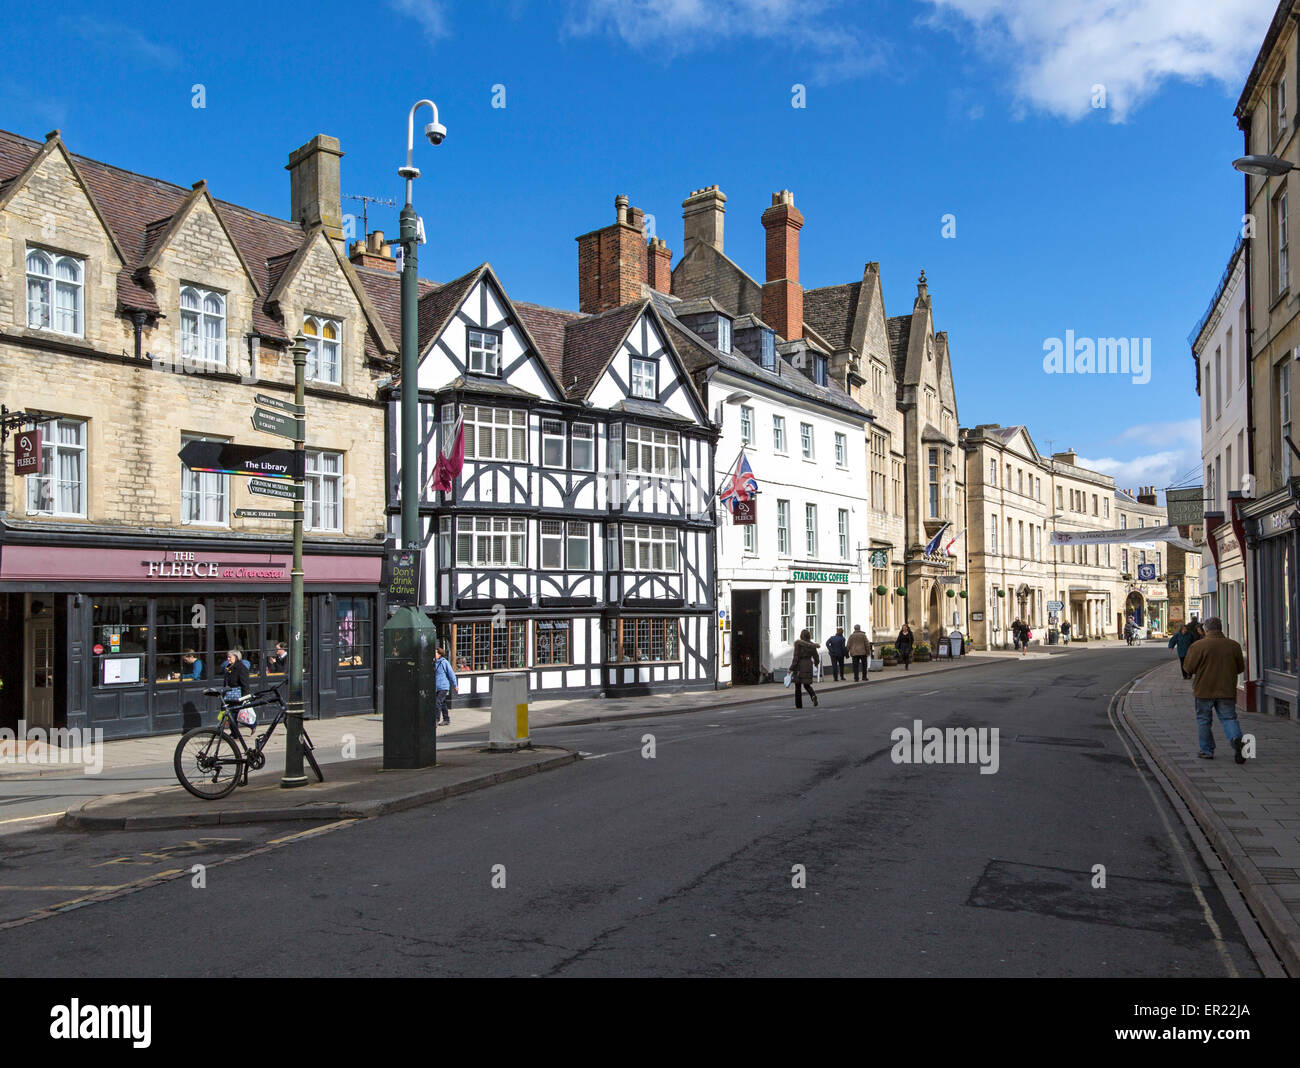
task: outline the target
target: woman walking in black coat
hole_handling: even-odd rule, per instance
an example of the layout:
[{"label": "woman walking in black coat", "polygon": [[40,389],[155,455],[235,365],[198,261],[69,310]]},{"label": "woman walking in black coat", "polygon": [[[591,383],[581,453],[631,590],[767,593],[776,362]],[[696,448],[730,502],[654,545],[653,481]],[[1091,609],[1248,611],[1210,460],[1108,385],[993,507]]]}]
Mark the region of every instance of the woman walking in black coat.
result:
[{"label": "woman walking in black coat", "polygon": [[895,644],[899,658],[904,665],[906,670],[910,670],[910,665],[914,642],[914,637],[908,624],[904,623],[896,639]]},{"label": "woman walking in black coat", "polygon": [[811,640],[810,630],[804,629],[794,644],[791,671],[793,682],[795,702],[795,708],[802,708],[802,700],[801,687],[806,690],[815,708],[818,704],[818,699],[810,684],[814,676],[814,665],[819,662],[818,644]]}]

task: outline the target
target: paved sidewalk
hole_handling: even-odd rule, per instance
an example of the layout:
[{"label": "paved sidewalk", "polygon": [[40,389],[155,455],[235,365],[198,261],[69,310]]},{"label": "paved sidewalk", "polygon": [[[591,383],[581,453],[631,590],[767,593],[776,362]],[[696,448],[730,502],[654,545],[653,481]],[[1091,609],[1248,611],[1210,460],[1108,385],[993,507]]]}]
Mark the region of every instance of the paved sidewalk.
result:
[{"label": "paved sidewalk", "polygon": [[1243,732],[1255,738],[1256,756],[1244,765],[1236,764],[1216,716],[1214,726],[1216,751],[1214,761],[1198,758],[1197,727],[1190,682],[1182,679],[1176,661],[1139,677],[1122,702],[1122,714],[1157,765],[1169,778],[1218,853],[1292,977],[1300,975],[1300,730],[1293,721],[1259,713],[1238,713]]},{"label": "paved sidewalk", "polygon": [[[634,717],[677,714],[701,709],[766,701],[788,693],[781,683],[612,699],[591,698],[531,700],[529,704],[530,727],[535,728],[593,723]],[[363,756],[368,747],[382,746],[383,717],[373,714],[307,720],[307,729],[321,764]],[[179,734],[102,742],[103,771],[112,772],[128,768],[171,764]],[[815,686],[829,688],[887,686],[937,672],[987,665],[998,659],[984,654],[972,654],[953,661],[947,658],[914,665],[908,670],[894,666],[872,674],[870,683],[853,683],[850,674],[847,682],[831,682],[828,676]],[[64,776],[85,774],[80,764],[32,762],[39,754],[17,761],[11,748],[0,752],[0,777]],[[453,697],[450,727],[438,729],[440,745],[459,736],[487,731],[491,714],[490,707],[460,708]],[[271,763],[283,750],[284,731],[281,727],[265,750]]]}]

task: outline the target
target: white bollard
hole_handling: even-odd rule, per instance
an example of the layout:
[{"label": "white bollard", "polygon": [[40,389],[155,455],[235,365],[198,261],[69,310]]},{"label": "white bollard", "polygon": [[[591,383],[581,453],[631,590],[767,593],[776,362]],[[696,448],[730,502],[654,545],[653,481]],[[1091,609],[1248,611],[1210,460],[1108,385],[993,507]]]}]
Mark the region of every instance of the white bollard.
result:
[{"label": "white bollard", "polygon": [[489,750],[507,750],[521,748],[530,745],[528,715],[528,683],[527,674],[523,672],[503,672],[492,675],[492,711],[489,738]]}]

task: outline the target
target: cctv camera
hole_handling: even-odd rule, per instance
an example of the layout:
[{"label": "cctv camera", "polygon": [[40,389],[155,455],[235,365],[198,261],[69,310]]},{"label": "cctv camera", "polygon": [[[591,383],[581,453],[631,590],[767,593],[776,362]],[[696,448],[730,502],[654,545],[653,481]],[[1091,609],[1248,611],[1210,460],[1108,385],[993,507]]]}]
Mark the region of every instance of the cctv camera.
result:
[{"label": "cctv camera", "polygon": [[447,132],[445,126],[437,122],[431,122],[425,126],[425,134],[431,144],[436,146],[441,144],[445,138]]}]

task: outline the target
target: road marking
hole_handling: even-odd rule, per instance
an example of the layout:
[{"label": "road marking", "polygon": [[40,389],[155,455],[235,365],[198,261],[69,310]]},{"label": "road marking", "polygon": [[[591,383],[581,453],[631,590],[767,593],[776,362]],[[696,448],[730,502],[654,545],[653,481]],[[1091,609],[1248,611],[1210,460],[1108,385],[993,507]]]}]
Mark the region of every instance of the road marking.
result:
[{"label": "road marking", "polygon": [[357,822],[356,818],[347,818],[317,827],[276,838],[268,841],[267,845],[277,845],[291,841],[320,835],[350,824]]},{"label": "road marking", "polygon": [[29,821],[39,819],[45,819],[54,816],[58,816],[63,814],[62,810],[55,812],[37,815],[0,820],[0,824],[5,824]]}]

